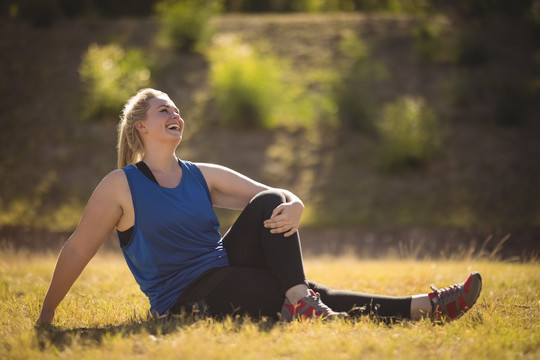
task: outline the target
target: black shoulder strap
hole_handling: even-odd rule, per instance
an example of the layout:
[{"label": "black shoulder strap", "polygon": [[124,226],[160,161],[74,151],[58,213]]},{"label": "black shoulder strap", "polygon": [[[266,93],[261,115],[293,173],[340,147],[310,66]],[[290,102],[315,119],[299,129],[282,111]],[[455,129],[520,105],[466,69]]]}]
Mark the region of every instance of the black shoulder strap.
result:
[{"label": "black shoulder strap", "polygon": [[158,184],[157,180],[156,179],[151,171],[147,165],[142,161],[139,162],[134,165],[149,179],[157,184]]}]

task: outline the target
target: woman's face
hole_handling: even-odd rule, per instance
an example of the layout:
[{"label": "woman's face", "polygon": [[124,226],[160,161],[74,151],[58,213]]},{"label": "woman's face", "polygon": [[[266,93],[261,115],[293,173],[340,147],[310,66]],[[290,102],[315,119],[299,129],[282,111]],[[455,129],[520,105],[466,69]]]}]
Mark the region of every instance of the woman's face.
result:
[{"label": "woman's face", "polygon": [[158,97],[152,98],[149,102],[150,106],[145,120],[137,123],[136,128],[141,135],[142,139],[149,138],[155,139],[161,141],[176,140],[178,143],[182,138],[184,126],[184,120],[180,117],[178,108],[175,105],[165,94]]}]

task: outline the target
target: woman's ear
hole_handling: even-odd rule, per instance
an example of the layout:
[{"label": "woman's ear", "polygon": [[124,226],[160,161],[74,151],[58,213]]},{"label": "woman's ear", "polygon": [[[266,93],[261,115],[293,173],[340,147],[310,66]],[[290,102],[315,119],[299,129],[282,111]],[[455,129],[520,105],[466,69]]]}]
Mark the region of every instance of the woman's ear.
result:
[{"label": "woman's ear", "polygon": [[146,133],[147,131],[147,130],[143,123],[139,121],[135,125],[136,130],[140,131],[138,132],[141,133]]}]

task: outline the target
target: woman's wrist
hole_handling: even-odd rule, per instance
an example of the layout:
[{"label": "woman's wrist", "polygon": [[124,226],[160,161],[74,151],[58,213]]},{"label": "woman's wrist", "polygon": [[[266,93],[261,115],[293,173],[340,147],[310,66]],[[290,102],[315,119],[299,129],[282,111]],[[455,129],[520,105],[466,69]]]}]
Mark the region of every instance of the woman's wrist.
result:
[{"label": "woman's wrist", "polygon": [[287,202],[291,203],[298,204],[303,208],[304,208],[304,205],[300,198],[295,195],[291,192],[287,190],[282,190],[284,195]]}]

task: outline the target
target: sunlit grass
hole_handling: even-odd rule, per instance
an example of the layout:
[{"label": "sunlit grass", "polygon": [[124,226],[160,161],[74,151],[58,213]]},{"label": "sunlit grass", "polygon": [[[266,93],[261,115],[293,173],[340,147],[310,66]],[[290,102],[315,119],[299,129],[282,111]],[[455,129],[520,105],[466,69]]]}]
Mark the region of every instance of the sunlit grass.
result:
[{"label": "sunlit grass", "polygon": [[499,359],[536,358],[540,355],[540,267],[538,263],[508,263],[474,259],[447,261],[386,258],[379,260],[359,259],[352,256],[307,256],[305,260],[308,277],[331,287],[394,295],[405,295],[427,292],[431,283],[441,287],[460,281],[472,270],[481,271],[484,281],[484,289],[477,305],[459,321],[437,326],[427,321],[387,326],[370,320],[281,324],[264,321],[257,322],[244,319],[228,319],[224,321],[175,319],[160,323],[148,317],[148,305],[119,253],[100,252],[91,262],[57,311],[53,329],[35,332],[34,325],[55,264],[56,254],[40,254],[3,250],[0,256],[0,358],[18,359],[37,358],[73,358],[82,359],[113,358],[252,359],[259,358],[330,359],[457,358],[495,358]]}]

